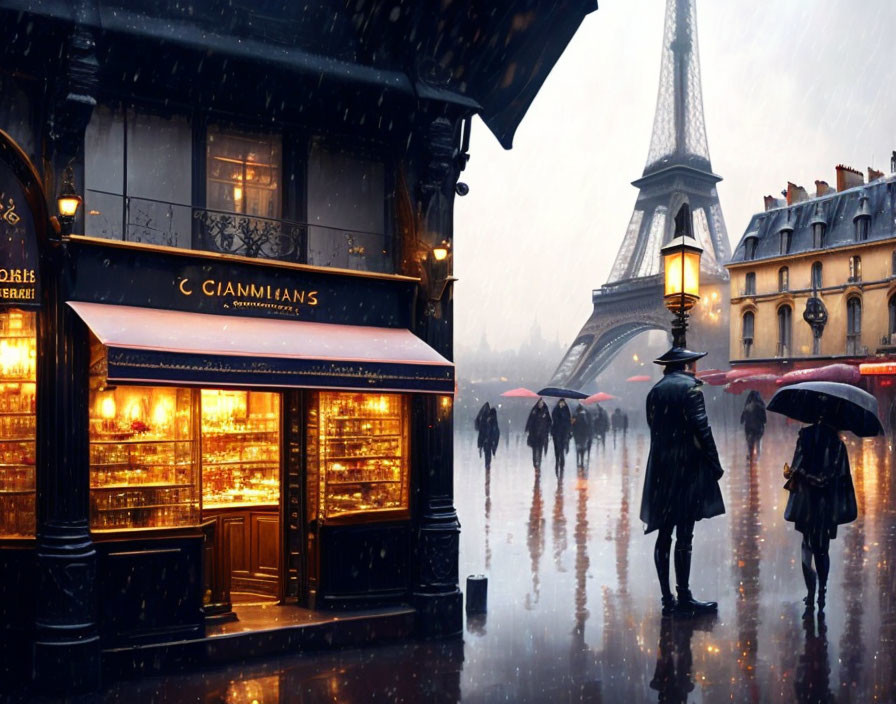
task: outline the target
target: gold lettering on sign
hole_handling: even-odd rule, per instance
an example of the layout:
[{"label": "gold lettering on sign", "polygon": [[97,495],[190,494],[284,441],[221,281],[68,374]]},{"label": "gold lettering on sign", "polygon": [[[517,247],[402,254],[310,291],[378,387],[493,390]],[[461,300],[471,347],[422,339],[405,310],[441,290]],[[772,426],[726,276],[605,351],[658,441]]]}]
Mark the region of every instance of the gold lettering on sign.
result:
[{"label": "gold lettering on sign", "polygon": [[34,269],[16,269],[0,268],[0,283],[17,283],[32,284],[36,283],[36,273]]},{"label": "gold lettering on sign", "polygon": [[[200,287],[203,294],[208,297],[232,298],[229,304],[236,308],[261,308],[294,315],[299,313],[299,305],[315,306],[319,304],[317,291],[308,291],[299,289],[234,281],[220,281],[212,278],[203,280]],[[188,278],[182,278],[177,285],[180,293],[186,296],[192,295],[194,290]],[[2,271],[0,269],[0,283],[4,282]]]},{"label": "gold lettering on sign", "polygon": [[19,215],[15,211],[16,206],[14,200],[10,197],[8,200],[8,205],[4,206],[0,201],[0,219],[13,226],[19,223],[21,219]]}]

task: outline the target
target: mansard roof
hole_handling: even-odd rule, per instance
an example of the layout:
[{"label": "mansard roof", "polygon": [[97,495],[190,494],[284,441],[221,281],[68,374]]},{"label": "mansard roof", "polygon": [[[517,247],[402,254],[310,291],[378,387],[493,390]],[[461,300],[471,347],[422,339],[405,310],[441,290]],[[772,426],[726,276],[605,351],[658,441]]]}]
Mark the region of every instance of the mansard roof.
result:
[{"label": "mansard roof", "polygon": [[[790,205],[784,205],[754,215],[734,251],[730,264],[781,257],[780,238],[782,230],[792,230],[789,255],[793,255],[850,245],[856,242],[856,219],[871,216],[867,241],[881,240],[896,237],[896,173],[884,178],[843,191],[831,193]],[[824,247],[815,247],[812,226],[814,222],[825,222]],[[746,244],[751,237],[756,239],[755,256],[748,258]]]}]

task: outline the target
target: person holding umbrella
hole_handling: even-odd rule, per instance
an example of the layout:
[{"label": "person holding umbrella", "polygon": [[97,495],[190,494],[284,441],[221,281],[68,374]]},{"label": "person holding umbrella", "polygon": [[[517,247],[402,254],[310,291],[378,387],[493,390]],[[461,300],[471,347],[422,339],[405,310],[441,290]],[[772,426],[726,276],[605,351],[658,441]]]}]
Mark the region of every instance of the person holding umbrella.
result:
[{"label": "person holding umbrella", "polygon": [[569,408],[564,398],[560,398],[551,415],[551,433],[554,447],[555,459],[555,474],[560,475],[565,467],[565,457],[568,452],[570,439],[572,435],[572,420]]},{"label": "person holding umbrella", "polygon": [[491,459],[495,455],[498,448],[500,437],[500,429],[498,421],[496,408],[492,407],[489,410],[486,418],[482,424],[480,452],[484,452],[485,458],[485,466],[486,470],[490,470]]},{"label": "person holding umbrella", "polygon": [[525,430],[527,437],[527,444],[532,448],[533,458],[533,464],[536,469],[540,469],[543,452],[547,451],[548,441],[551,434],[552,421],[550,411],[543,399],[539,398],[531,410],[526,423]]},{"label": "person holding umbrella", "polygon": [[[718,483],[723,471],[707,416],[700,381],[695,378],[695,362],[706,354],[674,346],[654,362],[664,367],[664,377],[653,386],[647,397],[646,414],[651,440],[639,517],[646,524],[645,533],[658,531],[654,554],[654,559],[661,591],[663,615],[692,616],[716,613],[717,602],[704,602],[694,599],[689,584],[694,526],[697,521],[723,514],[725,509]],[[678,599],[672,596],[669,581],[669,567],[673,529],[676,534],[674,560]]]},{"label": "person holding umbrella", "polygon": [[819,615],[824,612],[826,599],[826,588],[830,567],[829,547],[831,539],[837,538],[837,527],[857,519],[857,506],[847,450],[838,432],[846,429],[863,438],[884,433],[877,415],[877,401],[873,396],[851,385],[833,382],[804,382],[780,389],[769,403],[768,410],[811,424],[800,430],[792,462],[783,469],[789,494],[783,517],[802,534],[801,551],[801,565],[807,593],[804,599],[807,613],[813,610],[816,596]]},{"label": "person holding umbrella", "polygon": [[592,425],[590,415],[582,404],[579,404],[572,419],[572,432],[576,448],[576,453],[577,467],[586,467],[585,454],[590,453],[590,449],[592,438]]}]

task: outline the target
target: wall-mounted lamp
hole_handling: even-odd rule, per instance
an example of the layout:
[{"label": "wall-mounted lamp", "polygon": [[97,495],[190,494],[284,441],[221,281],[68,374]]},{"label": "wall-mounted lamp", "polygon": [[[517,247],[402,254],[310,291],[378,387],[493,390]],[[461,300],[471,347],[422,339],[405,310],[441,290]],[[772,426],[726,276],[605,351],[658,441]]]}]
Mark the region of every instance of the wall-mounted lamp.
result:
[{"label": "wall-mounted lamp", "polygon": [[451,265],[451,244],[445,240],[430,248],[425,252],[422,263],[422,267],[424,275],[424,284],[428,301],[427,314],[437,318],[441,316],[440,303],[448,283],[451,279],[450,275]]},{"label": "wall-mounted lamp", "polygon": [[71,234],[72,225],[82,202],[81,196],[77,194],[74,184],[74,172],[70,163],[65,169],[63,173],[63,182],[57,198],[57,203],[59,216],[58,217],[61,228],[61,234],[64,238]]}]

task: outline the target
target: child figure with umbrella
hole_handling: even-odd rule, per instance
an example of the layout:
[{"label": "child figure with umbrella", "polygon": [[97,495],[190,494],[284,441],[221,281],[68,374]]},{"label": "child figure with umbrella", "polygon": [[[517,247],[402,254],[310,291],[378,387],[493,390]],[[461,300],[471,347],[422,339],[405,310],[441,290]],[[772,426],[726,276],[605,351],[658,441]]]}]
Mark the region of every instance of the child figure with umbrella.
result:
[{"label": "child figure with umbrella", "polygon": [[768,410],[811,424],[800,430],[791,466],[785,465],[786,488],[790,492],[784,514],[785,521],[794,522],[796,530],[802,533],[801,564],[807,592],[804,602],[808,613],[813,610],[816,594],[819,614],[824,611],[827,581],[830,567],[829,548],[830,540],[836,538],[838,526],[856,520],[857,507],[847,451],[838,431],[848,430],[863,438],[882,434],[882,428],[877,416],[877,399],[853,385],[831,382],[804,382],[780,389],[769,403]]}]

